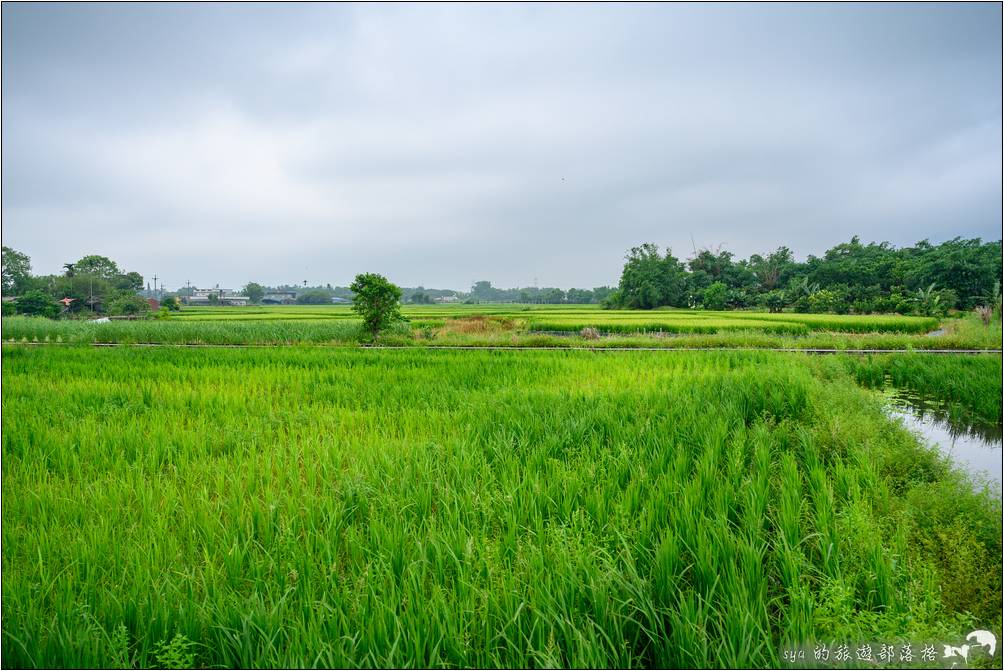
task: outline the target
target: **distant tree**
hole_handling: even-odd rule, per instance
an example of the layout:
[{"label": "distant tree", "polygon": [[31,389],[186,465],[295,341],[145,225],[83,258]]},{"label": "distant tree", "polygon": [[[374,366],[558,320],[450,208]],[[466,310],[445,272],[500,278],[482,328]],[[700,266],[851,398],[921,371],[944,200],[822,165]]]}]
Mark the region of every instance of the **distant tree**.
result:
[{"label": "distant tree", "polygon": [[213,305],[218,305],[221,303],[219,295],[216,293],[210,293],[207,297],[208,304]]},{"label": "distant tree", "polygon": [[266,292],[265,287],[264,286],[254,282],[250,282],[242,289],[242,293],[248,297],[251,303],[259,304]]},{"label": "distant tree", "polygon": [[10,296],[20,294],[27,290],[31,277],[31,265],[29,256],[4,245],[2,251],[2,287],[0,291],[3,295]]},{"label": "distant tree", "polygon": [[762,304],[767,308],[769,312],[776,313],[780,313],[786,305],[786,299],[785,292],[778,289],[774,289],[762,295]]},{"label": "distant tree", "polygon": [[497,290],[493,288],[490,281],[483,280],[475,282],[471,289],[471,298],[472,298],[478,301],[489,301],[497,299]]},{"label": "distant tree", "polygon": [[603,286],[601,287],[594,287],[592,290],[592,301],[596,303],[601,303],[610,295],[614,288],[607,286]]},{"label": "distant tree", "polygon": [[684,265],[667,250],[665,256],[660,255],[658,247],[650,242],[637,247],[632,248],[628,254],[621,278],[618,295],[621,307],[648,309],[663,306],[671,306],[682,307],[686,305],[687,291],[686,281],[687,277]]},{"label": "distant tree", "polygon": [[358,274],[350,287],[355,296],[351,309],[362,317],[364,330],[375,340],[380,333],[402,319],[399,304],[401,296],[401,290],[381,275],[373,273]]},{"label": "distant tree", "polygon": [[601,300],[600,303],[601,308],[606,309],[616,309],[622,307],[624,304],[623,298],[620,289],[614,289]]},{"label": "distant tree", "polygon": [[298,294],[296,300],[297,304],[305,304],[316,305],[331,304],[331,295],[328,291],[321,289],[312,289]]},{"label": "distant tree", "polygon": [[55,318],[60,312],[61,306],[47,294],[40,290],[31,290],[19,297],[15,302],[17,313],[32,316],[40,316],[50,318]]},{"label": "distant tree", "polygon": [[116,294],[116,290],[110,281],[94,275],[87,275],[75,273],[71,276],[53,277],[49,287],[49,293],[52,298],[59,300],[65,297],[74,299],[69,308],[68,312],[77,312],[88,309],[100,313],[102,306]]},{"label": "distant tree", "polygon": [[544,290],[542,298],[545,303],[550,304],[558,304],[563,302],[565,298],[565,292],[558,288],[551,287]]},{"label": "distant tree", "polygon": [[409,299],[410,302],[414,304],[431,304],[435,301],[426,293],[421,291],[417,291],[412,293]]},{"label": "distant tree", "polygon": [[175,296],[165,296],[160,302],[162,308],[165,308],[170,311],[180,311],[181,307],[180,300]]},{"label": "distant tree", "polygon": [[808,296],[808,311],[815,313],[838,312],[843,301],[838,293],[829,289],[820,289]]},{"label": "distant tree", "polygon": [[129,291],[139,291],[143,289],[144,283],[144,278],[138,272],[128,272],[128,273],[116,275],[112,280],[113,285],[120,290]]},{"label": "distant tree", "polygon": [[716,281],[704,290],[703,299],[703,305],[705,309],[712,310],[722,310],[726,308],[729,293],[729,289],[724,282]]},{"label": "distant tree", "polygon": [[148,301],[139,295],[131,294],[123,294],[111,300],[107,307],[107,312],[112,315],[144,315],[151,312],[151,307]]},{"label": "distant tree", "polygon": [[[116,263],[106,257],[97,255],[89,255],[80,259],[76,264],[72,264],[77,274],[89,274],[109,280],[115,279],[120,273],[119,269]],[[142,288],[142,279],[138,288]]]}]

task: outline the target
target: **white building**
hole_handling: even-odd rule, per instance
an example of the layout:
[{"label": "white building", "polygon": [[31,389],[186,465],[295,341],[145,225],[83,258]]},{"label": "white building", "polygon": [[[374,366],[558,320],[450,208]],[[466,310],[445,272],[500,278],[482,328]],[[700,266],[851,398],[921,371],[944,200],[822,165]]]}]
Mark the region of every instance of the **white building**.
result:
[{"label": "white building", "polygon": [[213,288],[215,289],[193,289],[192,294],[184,301],[190,305],[211,305],[211,297],[215,296],[219,305],[234,306],[246,306],[249,302],[249,298],[227,289]]}]

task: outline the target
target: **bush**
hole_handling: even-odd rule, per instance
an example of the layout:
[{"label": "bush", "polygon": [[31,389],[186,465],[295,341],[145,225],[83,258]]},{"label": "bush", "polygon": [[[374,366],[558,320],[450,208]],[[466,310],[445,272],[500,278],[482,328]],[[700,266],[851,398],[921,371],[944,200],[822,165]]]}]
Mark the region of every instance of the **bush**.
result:
[{"label": "bush", "polygon": [[719,281],[715,282],[705,289],[703,296],[703,305],[705,309],[712,310],[722,310],[726,307],[729,293],[726,285]]},{"label": "bush", "polygon": [[816,313],[837,312],[842,309],[846,312],[846,304],[837,293],[828,289],[821,289],[809,296],[807,300],[809,312]]},{"label": "bush", "polygon": [[775,289],[764,294],[761,298],[761,305],[767,308],[770,313],[781,313],[786,304],[786,298],[785,293],[781,290]]},{"label": "bush", "polygon": [[151,313],[151,307],[147,300],[138,295],[123,295],[113,300],[108,306],[108,313],[111,315],[145,315]]},{"label": "bush", "polygon": [[24,294],[15,301],[16,307],[16,311],[20,314],[32,316],[40,316],[50,318],[55,318],[60,312],[60,305],[47,294],[39,290],[33,290]]}]

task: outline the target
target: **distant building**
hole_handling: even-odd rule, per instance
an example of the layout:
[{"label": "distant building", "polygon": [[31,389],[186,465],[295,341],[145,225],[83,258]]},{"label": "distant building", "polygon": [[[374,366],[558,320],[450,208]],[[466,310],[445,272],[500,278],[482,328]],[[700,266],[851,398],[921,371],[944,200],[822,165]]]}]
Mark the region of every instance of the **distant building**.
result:
[{"label": "distant building", "polygon": [[435,303],[453,303],[459,301],[459,297],[455,295],[449,295],[445,296],[440,296],[433,299]]},{"label": "distant building", "polygon": [[160,303],[158,299],[154,298],[147,298],[146,300],[150,306],[151,311],[159,311],[160,307]]},{"label": "distant building", "polygon": [[244,306],[248,305],[250,301],[249,297],[237,293],[227,289],[213,288],[215,289],[193,289],[190,296],[183,298],[186,304],[195,306],[202,305],[211,305],[213,302],[211,297],[215,297],[219,305],[230,306]]},{"label": "distant building", "polygon": [[331,302],[335,304],[349,304],[353,302],[348,299],[341,297],[336,296],[331,298]]}]

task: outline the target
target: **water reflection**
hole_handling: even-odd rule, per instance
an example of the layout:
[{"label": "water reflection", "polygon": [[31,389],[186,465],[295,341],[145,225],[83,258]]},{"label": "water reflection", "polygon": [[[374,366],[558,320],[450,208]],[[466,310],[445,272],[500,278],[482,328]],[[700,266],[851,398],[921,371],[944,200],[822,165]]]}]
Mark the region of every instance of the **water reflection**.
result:
[{"label": "water reflection", "polygon": [[951,414],[947,403],[903,389],[889,389],[885,391],[889,415],[900,419],[906,427],[918,434],[970,474],[976,486],[989,482],[999,497],[1001,493],[1002,477],[1002,425],[965,421]]}]

